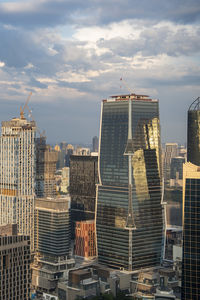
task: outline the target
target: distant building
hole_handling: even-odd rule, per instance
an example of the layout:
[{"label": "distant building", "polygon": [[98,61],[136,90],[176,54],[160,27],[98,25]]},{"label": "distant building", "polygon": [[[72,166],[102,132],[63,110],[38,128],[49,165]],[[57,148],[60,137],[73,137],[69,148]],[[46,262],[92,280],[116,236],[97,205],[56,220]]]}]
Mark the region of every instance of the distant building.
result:
[{"label": "distant building", "polygon": [[185,162],[185,158],[183,157],[174,157],[171,159],[170,172],[170,186],[174,186],[174,187],[178,186],[182,186],[183,182],[182,183],[183,175],[183,165]]},{"label": "distant building", "polygon": [[3,300],[25,300],[29,299],[30,293],[30,275],[31,277],[30,268],[30,237],[22,235],[17,235],[17,224],[9,224],[4,226],[0,226],[0,299]]},{"label": "distant building", "polygon": [[176,143],[166,143],[165,146],[164,164],[164,174],[165,184],[168,185],[169,185],[171,169],[171,162],[172,158],[177,157],[178,155],[178,144]]},{"label": "distant building", "polygon": [[68,194],[69,192],[70,175],[70,169],[69,167],[65,167],[63,168],[62,169],[62,173],[61,177],[60,190],[61,193]]},{"label": "distant building", "polygon": [[125,95],[113,96],[111,99],[103,100],[102,105],[100,136],[99,171],[99,183],[97,191],[97,215],[96,219],[98,258],[99,263],[107,265],[111,267],[120,268],[127,270],[134,270],[142,268],[160,265],[162,256],[163,244],[163,210],[161,202],[161,187],[162,175],[158,100],[152,100],[148,96],[131,94]]},{"label": "distant building", "polygon": [[75,255],[80,256],[87,258],[94,257],[96,256],[96,241],[95,228],[95,224],[94,220],[89,220],[91,221],[86,221],[76,222],[75,235]]},{"label": "distant building", "polygon": [[92,151],[94,152],[98,152],[98,138],[96,135],[94,138],[93,136],[92,143]]},{"label": "distant building", "polygon": [[90,155],[91,151],[90,148],[84,147],[77,147],[75,153],[74,151],[74,155],[76,155],[83,156],[81,155],[86,156]]},{"label": "distant building", "polygon": [[72,232],[72,237],[75,238],[74,233],[75,235],[75,222],[78,221],[94,220],[95,216],[96,191],[96,185],[98,181],[98,175],[97,171],[98,165],[98,156],[84,156],[72,155],[70,159],[70,186],[71,206]]},{"label": "distant building", "polygon": [[70,157],[73,153],[74,152],[74,148],[73,145],[69,144],[68,144],[66,148],[65,162],[65,166],[68,167],[70,167]]},{"label": "distant building", "polygon": [[0,138],[0,214],[0,224],[17,223],[19,232],[21,234],[30,236],[31,240],[31,246],[33,247],[34,210],[35,184],[35,163],[36,159],[35,154],[35,149],[36,125],[34,121],[28,121],[22,114],[21,118],[14,118],[10,121],[6,121],[2,122],[2,134]]},{"label": "distant building", "polygon": [[35,189],[36,193],[36,196],[40,198],[50,197],[54,197],[56,194],[56,183],[55,179],[56,165],[58,158],[58,153],[57,151],[53,151],[50,146],[46,144],[46,139],[44,138],[38,138],[36,141],[36,185]]},{"label": "distant building", "polygon": [[74,259],[69,260],[70,248],[70,203],[69,198],[63,197],[61,198],[54,198],[36,199],[35,212],[35,246],[36,254],[34,263],[32,267],[32,284],[36,291],[49,293],[56,290],[58,279],[65,277],[68,269],[74,265]]}]

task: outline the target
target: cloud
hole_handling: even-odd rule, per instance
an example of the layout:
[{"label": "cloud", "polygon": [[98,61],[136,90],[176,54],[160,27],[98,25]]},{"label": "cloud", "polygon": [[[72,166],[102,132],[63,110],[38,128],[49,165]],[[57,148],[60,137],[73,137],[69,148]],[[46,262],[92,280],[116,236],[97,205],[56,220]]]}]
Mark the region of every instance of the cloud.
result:
[{"label": "cloud", "polygon": [[119,79],[123,77],[130,89],[137,93],[143,93],[160,98],[163,106],[162,111],[167,112],[174,101],[174,95],[181,101],[200,92],[199,88],[200,54],[200,43],[199,4],[197,0],[186,1],[134,0],[121,1],[105,0],[90,1],[72,0],[33,0],[27,1],[8,2],[0,4],[0,103],[6,106],[5,101],[12,103],[21,104],[27,97],[28,93],[32,90],[31,104],[37,108],[35,114],[42,118],[42,127],[48,129],[52,139],[58,136],[54,122],[59,124],[60,135],[68,135],[75,140],[74,135],[81,139],[85,136],[86,140],[92,132],[89,127],[95,128],[97,134],[100,100],[114,94],[129,93],[128,89],[120,83]]},{"label": "cloud", "polygon": [[82,26],[87,24],[90,25],[106,25],[114,22],[118,22],[129,19],[134,20],[142,19],[143,20],[149,20],[155,22],[159,22],[162,20],[169,20],[174,22],[189,23],[199,22],[200,18],[200,11],[199,0],[181,0],[168,1],[152,0],[118,0],[117,2],[113,0],[99,0],[95,1],[89,0],[85,1],[77,0],[32,0],[30,1],[24,1],[1,3],[0,6],[0,19],[2,23],[9,24],[16,26],[29,28],[48,27],[53,27],[66,24],[72,24]]}]

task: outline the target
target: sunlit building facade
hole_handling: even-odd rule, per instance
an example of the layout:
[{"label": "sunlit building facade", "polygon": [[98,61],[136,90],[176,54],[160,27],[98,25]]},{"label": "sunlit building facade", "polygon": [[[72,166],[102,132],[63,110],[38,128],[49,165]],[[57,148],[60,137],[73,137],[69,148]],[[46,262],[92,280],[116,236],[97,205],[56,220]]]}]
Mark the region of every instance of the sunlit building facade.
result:
[{"label": "sunlit building facade", "polygon": [[14,118],[10,121],[2,122],[2,135],[0,138],[0,224],[17,223],[19,232],[21,234],[31,236],[32,246],[33,247],[34,207],[35,187],[35,143],[36,125],[34,121],[29,121],[24,118]]},{"label": "sunlit building facade", "polygon": [[110,99],[102,101],[100,132],[99,182],[97,189],[96,222],[98,258],[100,263],[113,267],[122,269],[131,270],[159,265],[161,260],[163,245],[163,213],[161,201],[161,159],[160,136],[159,113],[158,101],[150,99],[146,96],[133,94],[127,95],[114,96]]}]

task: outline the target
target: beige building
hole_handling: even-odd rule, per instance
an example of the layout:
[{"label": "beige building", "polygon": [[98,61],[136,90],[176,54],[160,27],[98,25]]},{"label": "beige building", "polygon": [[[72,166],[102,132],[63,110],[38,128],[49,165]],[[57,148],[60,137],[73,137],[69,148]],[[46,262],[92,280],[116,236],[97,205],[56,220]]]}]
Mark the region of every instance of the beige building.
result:
[{"label": "beige building", "polygon": [[19,118],[14,118],[10,121],[2,122],[2,134],[0,138],[0,224],[17,223],[19,232],[21,234],[31,236],[31,245],[33,248],[34,209],[35,187],[35,147],[36,125],[34,121],[29,121],[22,116]]}]

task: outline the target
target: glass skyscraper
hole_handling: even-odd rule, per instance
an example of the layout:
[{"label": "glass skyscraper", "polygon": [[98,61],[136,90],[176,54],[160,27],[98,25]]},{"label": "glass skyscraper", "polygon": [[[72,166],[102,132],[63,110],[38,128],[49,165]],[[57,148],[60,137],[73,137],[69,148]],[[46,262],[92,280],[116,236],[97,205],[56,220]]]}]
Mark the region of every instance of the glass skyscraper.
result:
[{"label": "glass skyscraper", "polygon": [[159,265],[161,260],[163,245],[163,213],[161,201],[161,176],[162,178],[161,162],[159,112],[158,101],[150,99],[146,96],[133,94],[127,95],[114,96],[110,99],[102,101],[100,132],[99,178],[99,184],[97,188],[96,220],[97,232],[98,258],[100,263],[113,267],[131,270]]},{"label": "glass skyscraper", "polygon": [[188,132],[187,134],[188,138],[187,142],[188,146],[188,154],[187,158],[188,162],[183,167],[183,252],[182,275],[182,300],[195,300],[200,299],[200,96],[190,105],[188,112]]}]

